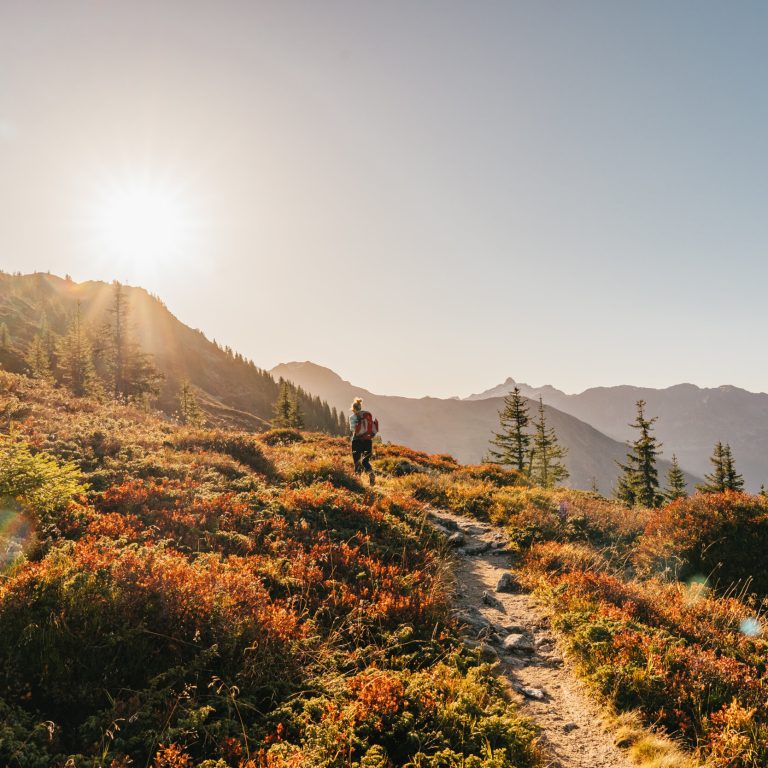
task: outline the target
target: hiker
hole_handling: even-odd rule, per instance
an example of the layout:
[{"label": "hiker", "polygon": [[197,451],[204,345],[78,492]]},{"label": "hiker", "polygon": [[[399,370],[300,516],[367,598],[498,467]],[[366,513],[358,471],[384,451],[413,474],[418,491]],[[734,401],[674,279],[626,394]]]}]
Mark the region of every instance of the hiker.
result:
[{"label": "hiker", "polygon": [[357,398],[353,401],[349,421],[352,438],[351,444],[355,475],[361,475],[364,469],[368,474],[371,487],[375,484],[375,474],[370,463],[373,451],[373,438],[378,432],[378,420],[373,417],[371,413],[362,409],[362,398]]}]

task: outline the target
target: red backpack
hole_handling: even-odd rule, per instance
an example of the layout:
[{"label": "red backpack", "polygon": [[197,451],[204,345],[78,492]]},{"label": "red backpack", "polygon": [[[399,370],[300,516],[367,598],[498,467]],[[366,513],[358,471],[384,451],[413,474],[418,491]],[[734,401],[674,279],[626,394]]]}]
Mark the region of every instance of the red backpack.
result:
[{"label": "red backpack", "polygon": [[372,439],[378,432],[379,430],[379,425],[378,420],[374,418],[370,412],[366,411],[361,411],[358,415],[358,420],[355,429],[354,438]]}]

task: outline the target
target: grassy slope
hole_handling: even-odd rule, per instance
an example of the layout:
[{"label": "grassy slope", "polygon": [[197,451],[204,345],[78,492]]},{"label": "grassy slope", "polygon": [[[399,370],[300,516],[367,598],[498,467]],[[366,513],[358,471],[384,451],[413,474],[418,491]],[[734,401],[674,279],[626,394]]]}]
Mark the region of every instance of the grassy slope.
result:
[{"label": "grassy slope", "polygon": [[[6,552],[0,592],[0,764],[19,767],[68,766],[246,767],[411,765],[426,768],[522,768],[535,764],[534,729],[518,715],[477,655],[464,648],[449,615],[442,545],[424,524],[423,506],[405,486],[375,495],[360,487],[350,474],[345,440],[282,431],[262,434],[182,429],[145,412],[70,397],[60,390],[4,372],[0,376],[0,413],[14,435],[0,438],[0,489],[22,501],[7,500],[1,519],[0,550]],[[387,446],[378,462],[385,472],[427,471],[437,476],[467,473],[450,460]],[[74,461],[89,492],[70,502],[72,474],[45,460]],[[6,545],[24,539],[26,555],[10,563],[18,553]]]}]

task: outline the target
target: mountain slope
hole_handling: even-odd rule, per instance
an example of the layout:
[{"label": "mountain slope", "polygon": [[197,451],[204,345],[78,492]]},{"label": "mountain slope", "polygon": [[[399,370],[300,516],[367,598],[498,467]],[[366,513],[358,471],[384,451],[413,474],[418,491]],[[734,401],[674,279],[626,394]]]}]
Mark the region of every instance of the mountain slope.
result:
[{"label": "mountain slope", "polygon": [[[356,387],[328,369],[309,362],[294,362],[276,366],[271,372],[310,390],[340,409],[347,409],[354,396],[363,396],[366,406],[375,412],[381,423],[382,438],[433,453],[449,453],[464,462],[478,462],[487,451],[489,438],[498,425],[498,412],[502,406],[502,398],[492,398],[473,401],[431,398],[412,398],[378,395]],[[610,493],[617,475],[616,459],[624,460],[626,449],[623,443],[610,438],[585,422],[550,406],[545,406],[547,418],[568,450],[567,464],[571,474],[569,485],[580,488],[591,488],[594,479],[602,493]],[[662,474],[666,472],[666,462],[660,465]],[[688,477],[689,483],[698,482],[694,477]]]},{"label": "mountain slope", "polygon": [[[676,453],[682,465],[692,472],[701,475],[710,471],[709,457],[717,441],[728,442],[732,447],[739,471],[743,473],[749,490],[757,491],[763,482],[768,482],[768,394],[751,392],[735,387],[702,388],[686,383],[663,389],[623,386],[591,388],[579,394],[568,395],[550,386],[535,388],[517,384],[527,397],[537,397],[541,393],[546,403],[593,425],[602,432],[618,440],[630,439],[633,430],[627,425],[634,419],[636,400],[646,400],[648,415],[658,416],[655,433],[664,444],[665,455]],[[480,395],[469,396],[473,400],[502,396],[516,385],[512,378]]]},{"label": "mountain slope", "polygon": [[[242,428],[259,430],[269,426],[273,405],[278,395],[278,384],[272,376],[241,356],[208,340],[202,332],[186,326],[175,317],[160,300],[141,288],[124,286],[129,308],[129,322],[143,351],[152,355],[154,364],[163,375],[158,400],[159,408],[171,414],[178,409],[178,396],[183,380],[191,382],[202,407],[213,422]],[[108,320],[114,286],[98,281],[78,283],[47,274],[38,273],[31,275],[0,275],[0,321],[9,329],[10,347],[0,351],[0,363],[6,370],[23,372],[26,367],[22,356],[30,341],[44,322],[55,334],[62,335],[79,302],[84,321],[96,335]],[[300,393],[300,403],[309,428],[329,429],[337,424],[330,409],[307,393]]]}]

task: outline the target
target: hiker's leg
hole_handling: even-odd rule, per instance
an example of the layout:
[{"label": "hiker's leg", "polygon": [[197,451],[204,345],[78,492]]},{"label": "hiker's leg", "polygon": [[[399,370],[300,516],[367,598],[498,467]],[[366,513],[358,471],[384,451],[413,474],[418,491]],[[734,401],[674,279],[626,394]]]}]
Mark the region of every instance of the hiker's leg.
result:
[{"label": "hiker's leg", "polygon": [[372,457],[373,449],[372,441],[368,440],[366,443],[362,456],[362,468],[367,472],[371,486],[375,484],[375,475],[370,461]]},{"label": "hiker's leg", "polygon": [[354,466],[354,470],[355,474],[359,474],[362,472],[361,465],[361,459],[364,455],[359,445],[356,445],[353,441],[352,446],[352,455]]}]

